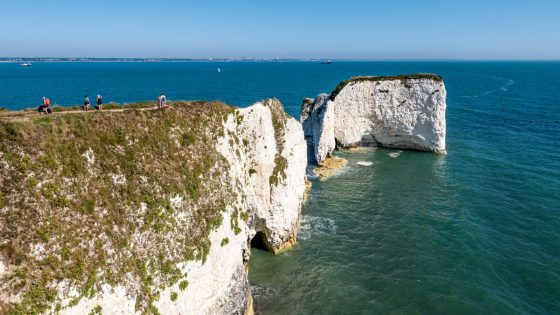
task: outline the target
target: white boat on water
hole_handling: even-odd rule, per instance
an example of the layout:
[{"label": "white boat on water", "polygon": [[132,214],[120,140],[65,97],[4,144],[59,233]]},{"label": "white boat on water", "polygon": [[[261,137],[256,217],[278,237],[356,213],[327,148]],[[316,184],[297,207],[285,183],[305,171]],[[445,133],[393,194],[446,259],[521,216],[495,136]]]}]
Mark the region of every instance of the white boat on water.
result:
[{"label": "white boat on water", "polygon": [[30,67],[33,65],[29,62],[25,62],[25,63],[20,64],[20,66],[25,67]]}]

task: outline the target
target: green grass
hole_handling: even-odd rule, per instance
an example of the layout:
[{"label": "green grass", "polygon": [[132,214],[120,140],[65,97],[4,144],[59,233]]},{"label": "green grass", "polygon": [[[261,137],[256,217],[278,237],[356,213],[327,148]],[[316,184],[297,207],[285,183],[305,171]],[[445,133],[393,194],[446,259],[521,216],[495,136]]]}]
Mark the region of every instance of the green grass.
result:
[{"label": "green grass", "polygon": [[272,117],[272,121],[275,133],[276,144],[277,150],[275,157],[275,166],[271,175],[269,178],[269,183],[271,186],[277,186],[280,180],[286,176],[285,171],[288,163],[286,159],[282,155],[284,148],[284,142],[285,128],[288,117],[284,111],[282,105],[278,100],[274,99],[270,99],[262,102],[271,109]]},{"label": "green grass", "polygon": [[443,81],[442,77],[438,75],[434,74],[429,74],[420,73],[416,74],[399,75],[391,76],[356,76],[344,81],[340,82],[334,89],[331,93],[329,99],[332,101],[334,101],[336,97],[347,85],[352,84],[358,82],[370,81],[371,82],[388,81],[393,80],[400,80],[402,84],[407,84],[407,80],[420,79],[426,79],[433,80],[439,82]]}]

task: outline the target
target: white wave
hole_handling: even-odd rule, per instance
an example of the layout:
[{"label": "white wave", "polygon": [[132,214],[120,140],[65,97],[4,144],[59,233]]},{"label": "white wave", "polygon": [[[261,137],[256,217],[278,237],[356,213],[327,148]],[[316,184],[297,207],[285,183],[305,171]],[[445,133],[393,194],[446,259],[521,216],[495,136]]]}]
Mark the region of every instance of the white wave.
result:
[{"label": "white wave", "polygon": [[300,228],[298,234],[298,238],[303,240],[307,240],[313,236],[322,235],[332,235],[336,234],[337,227],[334,220],[332,219],[307,215],[303,215],[301,219],[301,223]]},{"label": "white wave", "polygon": [[355,164],[357,164],[363,166],[370,166],[374,163],[367,161],[360,161]]},{"label": "white wave", "polygon": [[477,98],[498,92],[506,92],[508,91],[510,86],[512,86],[515,82],[514,80],[508,79],[507,80],[506,84],[505,84],[501,86],[497,89],[487,91],[481,94],[472,96],[460,96],[463,98]]}]

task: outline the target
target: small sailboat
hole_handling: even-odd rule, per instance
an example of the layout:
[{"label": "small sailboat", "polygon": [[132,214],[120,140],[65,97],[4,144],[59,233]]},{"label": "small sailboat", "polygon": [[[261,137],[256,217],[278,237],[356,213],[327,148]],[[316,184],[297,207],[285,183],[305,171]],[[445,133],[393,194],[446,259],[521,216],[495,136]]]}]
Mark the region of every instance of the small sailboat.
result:
[{"label": "small sailboat", "polygon": [[332,61],[330,60],[325,60],[321,62],[319,63],[321,64],[332,64]]},{"label": "small sailboat", "polygon": [[25,67],[30,67],[33,65],[29,62],[25,62],[21,64],[20,65],[20,66]]},{"label": "small sailboat", "polygon": [[217,70],[219,74],[221,71],[221,70],[218,66]]}]

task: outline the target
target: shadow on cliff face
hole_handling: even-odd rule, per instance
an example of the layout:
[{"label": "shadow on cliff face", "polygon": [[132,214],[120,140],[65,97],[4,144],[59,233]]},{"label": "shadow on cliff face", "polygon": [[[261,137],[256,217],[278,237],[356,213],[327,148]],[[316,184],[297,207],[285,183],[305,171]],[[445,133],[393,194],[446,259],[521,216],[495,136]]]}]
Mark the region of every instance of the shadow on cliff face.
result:
[{"label": "shadow on cliff face", "polygon": [[257,232],[253,238],[251,240],[251,247],[260,250],[269,251],[269,250],[265,242],[265,236],[263,232]]}]

